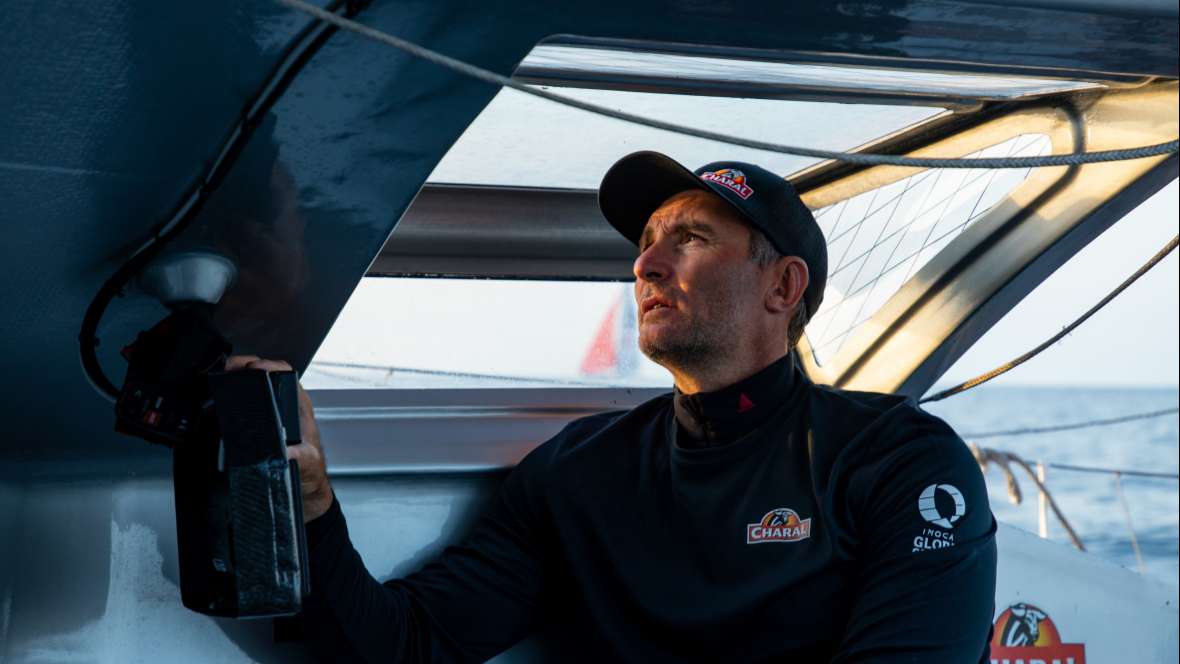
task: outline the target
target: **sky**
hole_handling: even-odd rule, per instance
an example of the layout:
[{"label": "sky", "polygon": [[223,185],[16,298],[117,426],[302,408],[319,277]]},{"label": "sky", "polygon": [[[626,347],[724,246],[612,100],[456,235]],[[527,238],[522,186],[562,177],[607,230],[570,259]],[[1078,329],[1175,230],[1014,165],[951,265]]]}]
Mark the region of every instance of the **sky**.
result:
[{"label": "sky", "polygon": [[[473,373],[576,377],[587,349],[626,287],[618,284],[530,283],[385,279],[365,279],[317,354],[317,360]],[[720,159],[746,160],[787,175],[813,162],[805,158],[750,150],[648,129],[590,115],[506,90],[482,113],[435,169],[430,182],[593,189],[614,160],[637,149],[658,149],[690,167]],[[1173,254],[1063,341],[995,383],[1013,385],[1086,385],[1177,386],[1179,370],[1177,257]],[[1135,270],[1177,233],[1177,182],[1172,182],[1084,249],[1018,305],[948,371],[941,383],[957,382],[983,372],[1030,349],[1076,318]],[[640,114],[713,130],[815,147],[847,149],[942,112],[934,108],[712,98],[588,90],[562,90],[563,94]],[[658,368],[644,367],[640,380],[659,385],[667,379]],[[426,327],[414,331],[398,313],[409,309]],[[996,182],[1019,183],[1008,172]]]},{"label": "sky", "polygon": [[[993,381],[996,385],[1125,386],[1176,386],[1180,367],[1180,337],[1177,252],[1172,253],[1072,333],[1024,365]],[[1006,315],[947,372],[942,382],[958,382],[986,371],[1036,346],[1076,319],[1140,267],[1178,233],[1178,187],[1175,179],[1083,249]]]}]

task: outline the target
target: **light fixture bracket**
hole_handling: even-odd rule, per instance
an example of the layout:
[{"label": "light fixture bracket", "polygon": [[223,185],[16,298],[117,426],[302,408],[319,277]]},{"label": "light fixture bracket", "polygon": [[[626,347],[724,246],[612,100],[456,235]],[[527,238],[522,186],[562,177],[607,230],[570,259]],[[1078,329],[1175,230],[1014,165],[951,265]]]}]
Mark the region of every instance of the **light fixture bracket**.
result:
[{"label": "light fixture bracket", "polygon": [[147,266],[137,280],[140,288],[169,308],[193,304],[216,305],[236,279],[238,270],[233,261],[218,253],[210,251],[188,251],[159,257]]}]

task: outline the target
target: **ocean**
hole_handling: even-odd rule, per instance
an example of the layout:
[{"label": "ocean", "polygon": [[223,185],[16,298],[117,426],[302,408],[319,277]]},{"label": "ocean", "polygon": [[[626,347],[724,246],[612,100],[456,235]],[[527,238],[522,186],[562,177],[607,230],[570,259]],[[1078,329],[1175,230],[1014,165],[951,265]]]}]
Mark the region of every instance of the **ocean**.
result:
[{"label": "ocean", "polygon": [[[1158,472],[1176,474],[1180,468],[1177,414],[1105,426],[1050,433],[974,438],[973,434],[1111,418],[1175,407],[1178,401],[1177,388],[1063,388],[984,386],[924,407],[948,422],[968,441],[987,448],[1012,452],[1028,461]],[[1132,570],[1139,570],[1130,534],[1112,475],[1047,468],[1045,484],[1089,552]],[[1180,587],[1180,484],[1177,480],[1122,476],[1122,485],[1132,524],[1142,553],[1144,575]],[[1020,505],[1010,503],[1003,474],[993,465],[986,474],[992,510],[998,520],[1035,533],[1038,529],[1037,487],[1021,469],[1012,466],[1024,498]],[[1049,511],[1049,538],[1069,545],[1069,537]]]}]

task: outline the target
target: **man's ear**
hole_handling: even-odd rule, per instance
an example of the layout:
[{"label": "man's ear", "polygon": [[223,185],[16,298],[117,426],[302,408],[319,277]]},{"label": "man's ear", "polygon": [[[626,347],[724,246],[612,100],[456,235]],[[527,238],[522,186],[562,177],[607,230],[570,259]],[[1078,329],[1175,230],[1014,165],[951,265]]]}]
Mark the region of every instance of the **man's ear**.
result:
[{"label": "man's ear", "polygon": [[809,281],[809,273],[807,265],[802,258],[795,256],[783,256],[770,266],[775,279],[766,299],[767,310],[773,313],[784,313],[793,309],[801,300]]}]

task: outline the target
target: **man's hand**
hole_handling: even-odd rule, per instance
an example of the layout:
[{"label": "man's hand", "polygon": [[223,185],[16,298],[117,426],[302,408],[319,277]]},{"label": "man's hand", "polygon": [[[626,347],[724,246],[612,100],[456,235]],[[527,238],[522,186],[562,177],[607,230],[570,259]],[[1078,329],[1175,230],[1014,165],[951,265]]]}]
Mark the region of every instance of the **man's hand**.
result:
[{"label": "man's hand", "polygon": [[[295,459],[299,466],[304,519],[305,523],[325,513],[332,504],[333,492],[327,476],[325,458],[322,450],[312,402],[300,384],[298,390],[301,443],[286,448],[288,458]],[[231,356],[226,363],[226,371],[253,369],[269,371],[291,371],[292,367],[287,362],[261,359],[256,356]]]}]

